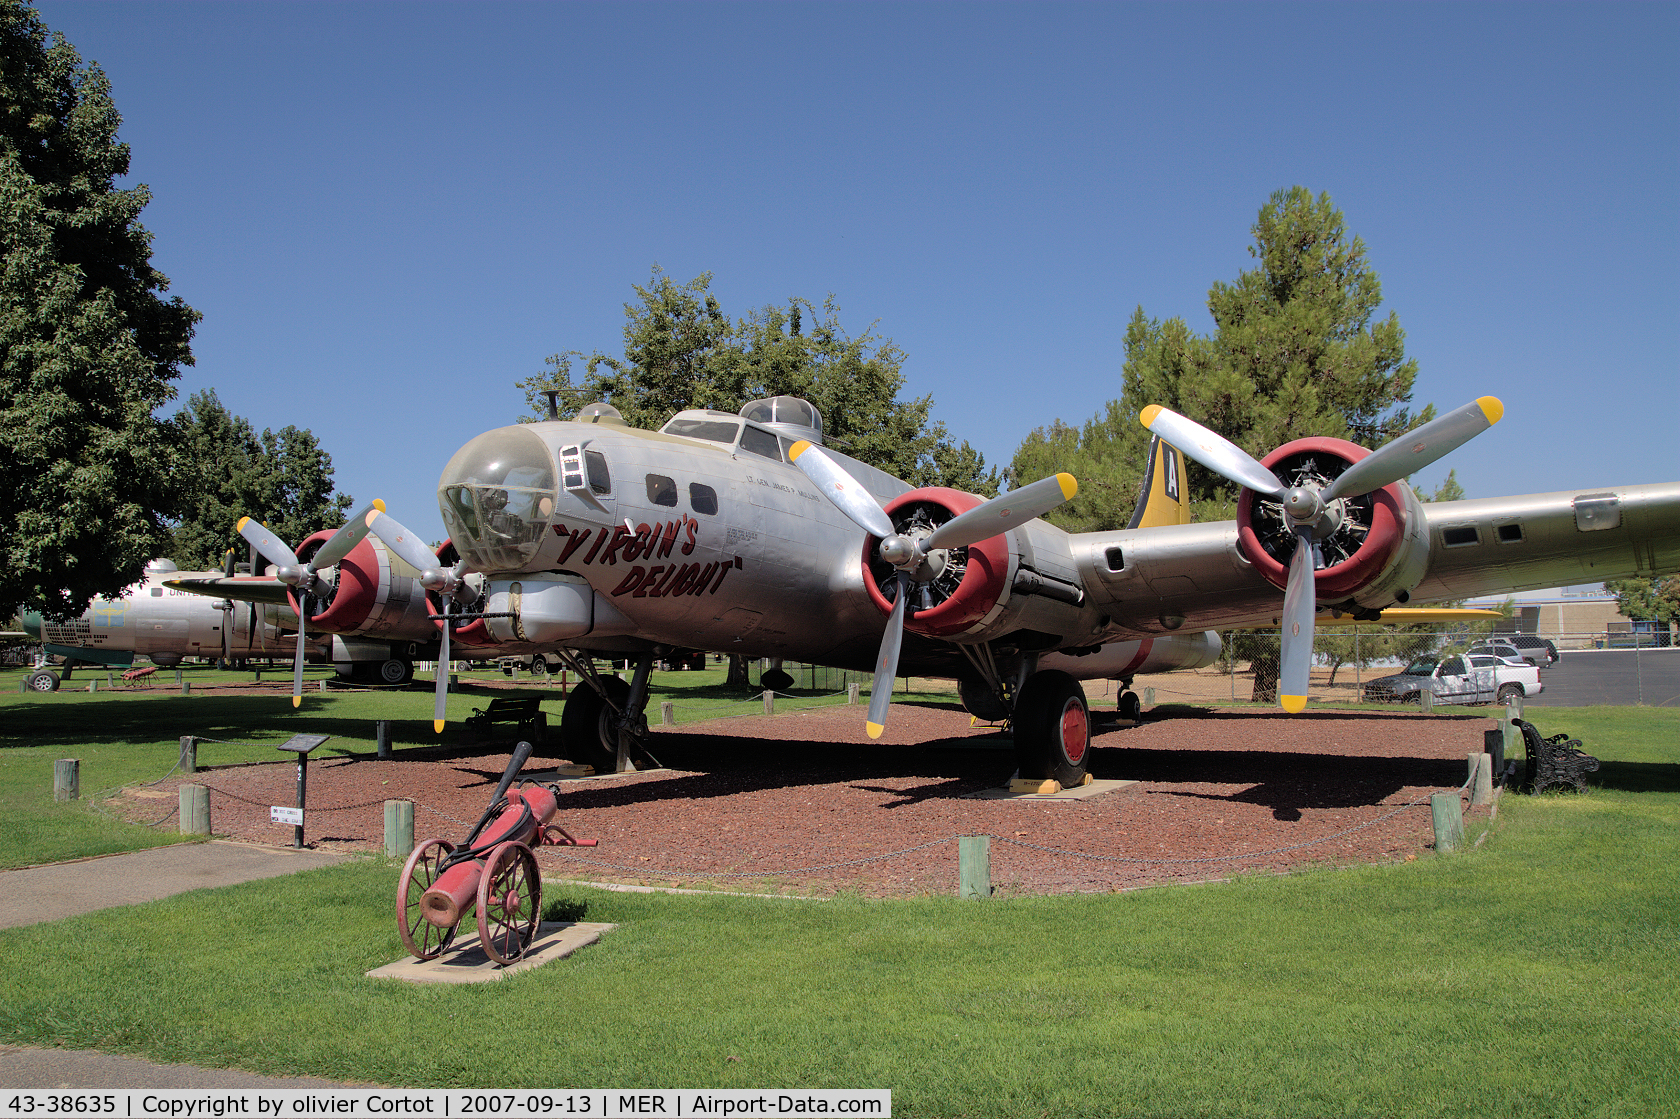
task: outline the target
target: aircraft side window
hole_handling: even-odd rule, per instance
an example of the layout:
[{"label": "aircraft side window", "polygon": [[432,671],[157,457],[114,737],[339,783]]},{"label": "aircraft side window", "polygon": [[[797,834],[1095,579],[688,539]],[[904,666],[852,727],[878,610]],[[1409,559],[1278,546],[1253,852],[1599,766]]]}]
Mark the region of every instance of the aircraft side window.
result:
[{"label": "aircraft side window", "polygon": [[697,513],[708,515],[716,515],[718,511],[718,505],[716,493],[712,487],[699,483],[691,483],[689,487],[689,497],[691,508]]},{"label": "aircraft side window", "polygon": [[601,452],[590,450],[585,452],[586,470],[590,487],[594,493],[604,495],[611,492],[611,478],[606,458]]},{"label": "aircraft side window", "polygon": [[675,507],[677,503],[677,489],[675,481],[668,477],[650,473],[646,478],[646,488],[649,501],[654,505],[668,507]]},{"label": "aircraft side window", "polygon": [[740,444],[741,449],[756,455],[779,461],[783,458],[779,442],[773,433],[750,425],[745,425]]}]

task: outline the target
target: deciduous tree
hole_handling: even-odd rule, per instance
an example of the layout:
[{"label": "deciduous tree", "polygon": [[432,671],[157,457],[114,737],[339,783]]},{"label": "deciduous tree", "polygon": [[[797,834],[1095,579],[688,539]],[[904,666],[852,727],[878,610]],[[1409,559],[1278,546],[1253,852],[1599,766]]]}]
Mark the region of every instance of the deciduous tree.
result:
[{"label": "deciduous tree", "polygon": [[353,498],[334,494],[332,461],[310,431],[293,426],[257,433],[249,421],[228,412],[212,389],[194,393],[175,419],[183,452],[182,473],[191,481],[174,531],[170,556],[183,570],[219,566],[227,549],[234,548],[241,559],[248,549],[235,527],[240,517],[253,516],[294,549],[309,533],[342,525]]},{"label": "deciduous tree", "polygon": [[832,295],[820,306],[795,296],[784,306],[764,306],[736,319],[729,318],[710,291],[710,272],[680,285],[656,267],[648,286],[634,286],[638,299],[625,305],[624,356],[568,351],[547,358],[548,370],[519,382],[536,415],[546,414],[543,392],[557,389],[560,412],[568,416],[595,400],[612,404],[632,426],[656,429],[682,409],[709,408],[735,413],[751,400],[778,395],[797,395],[814,403],[824,416],[826,442],[845,453],[918,485],[946,485],[990,496],[997,491],[998,475],[968,443],[953,440],[943,424],[931,419],[931,395],[902,402],[904,351],[871,329],[853,337],[840,323],[838,307]]},{"label": "deciduous tree", "polygon": [[145,185],[118,188],[129,169],[129,147],[116,138],[120,121],[105,74],[82,59],[61,34],[50,35],[32,8],[15,0],[0,0],[0,398],[0,602],[36,604],[51,616],[79,613],[94,594],[114,594],[138,578],[146,562],[160,553],[179,494],[174,447],[153,410],[173,397],[180,366],[193,363],[189,345],[199,314],[177,297],[164,299],[169,282],[150,263],[150,235],[137,219],[150,197]]}]

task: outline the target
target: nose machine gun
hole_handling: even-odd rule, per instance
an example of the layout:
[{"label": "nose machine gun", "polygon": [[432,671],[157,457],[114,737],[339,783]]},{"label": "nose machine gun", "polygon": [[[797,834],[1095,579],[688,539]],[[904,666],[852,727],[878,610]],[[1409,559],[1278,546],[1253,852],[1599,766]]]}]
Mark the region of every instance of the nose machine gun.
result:
[{"label": "nose machine gun", "polygon": [[488,958],[506,965],[522,957],[534,939],[541,915],[541,881],[533,850],[538,845],[595,847],[597,840],[578,840],[551,821],[557,809],[559,788],[527,781],[518,790],[508,791],[534,748],[530,741],[519,741],[488,807],[460,847],[440,838],[430,838],[416,847],[404,866],[398,886],[395,911],[403,945],[419,960],[433,959],[449,947],[463,918],[475,909],[480,942]]}]

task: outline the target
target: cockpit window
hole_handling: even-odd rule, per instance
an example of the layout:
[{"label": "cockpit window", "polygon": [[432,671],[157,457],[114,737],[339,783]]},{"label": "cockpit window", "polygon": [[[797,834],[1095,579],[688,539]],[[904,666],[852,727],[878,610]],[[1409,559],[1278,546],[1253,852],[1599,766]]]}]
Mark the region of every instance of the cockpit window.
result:
[{"label": "cockpit window", "polygon": [[781,448],[776,436],[770,432],[748,424],[742,434],[740,446],[742,450],[764,457],[780,461],[782,457]]},{"label": "cockpit window", "polygon": [[662,433],[696,439],[730,444],[734,444],[741,425],[737,422],[677,416],[670,421],[662,429]]},{"label": "cockpit window", "polygon": [[523,425],[487,432],[463,446],[449,462],[440,479],[440,507],[449,533],[469,565],[481,572],[521,568],[539,548],[555,508],[556,488],[554,463],[545,443]]}]

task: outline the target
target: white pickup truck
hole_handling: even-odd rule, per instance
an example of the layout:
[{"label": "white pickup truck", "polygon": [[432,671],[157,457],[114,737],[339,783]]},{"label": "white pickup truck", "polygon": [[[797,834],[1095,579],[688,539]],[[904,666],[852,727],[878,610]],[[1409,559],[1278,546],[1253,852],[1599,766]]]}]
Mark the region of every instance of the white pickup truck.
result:
[{"label": "white pickup truck", "polygon": [[1441,657],[1428,653],[1416,658],[1401,673],[1368,681],[1361,690],[1366,701],[1415,702],[1426,689],[1435,703],[1467,704],[1504,702],[1510,697],[1533,696],[1543,691],[1539,668],[1532,665],[1484,654],[1451,654]]}]

